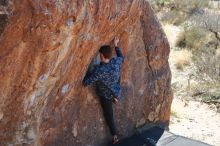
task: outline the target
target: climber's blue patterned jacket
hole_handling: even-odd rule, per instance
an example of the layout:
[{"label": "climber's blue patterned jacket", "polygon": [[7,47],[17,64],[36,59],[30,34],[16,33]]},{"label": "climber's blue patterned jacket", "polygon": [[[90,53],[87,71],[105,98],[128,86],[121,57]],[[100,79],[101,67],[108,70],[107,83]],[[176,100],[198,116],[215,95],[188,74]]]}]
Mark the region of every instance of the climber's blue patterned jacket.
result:
[{"label": "climber's blue patterned jacket", "polygon": [[89,74],[86,75],[83,81],[83,83],[85,86],[90,85],[96,85],[96,91],[98,95],[105,98],[110,99],[113,97],[120,98],[121,91],[120,82],[120,76],[121,66],[124,61],[124,58],[120,49],[121,48],[116,47],[115,49],[117,56],[116,58],[112,58],[109,62],[110,63],[105,63],[101,62],[98,66],[96,66],[93,72]]}]

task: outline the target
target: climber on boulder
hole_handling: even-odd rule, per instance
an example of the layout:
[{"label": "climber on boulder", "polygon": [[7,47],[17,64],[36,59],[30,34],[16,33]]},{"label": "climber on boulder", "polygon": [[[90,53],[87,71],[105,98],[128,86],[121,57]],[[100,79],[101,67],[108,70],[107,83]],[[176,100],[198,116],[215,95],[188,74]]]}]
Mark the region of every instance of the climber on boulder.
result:
[{"label": "climber on boulder", "polygon": [[99,51],[101,60],[100,65],[96,66],[93,72],[86,75],[82,83],[86,86],[91,85],[95,85],[96,89],[96,92],[100,99],[101,105],[103,109],[105,119],[109,127],[111,133],[113,137],[112,138],[112,143],[114,144],[118,142],[118,138],[114,121],[113,113],[112,102],[117,103],[121,93],[120,80],[121,68],[123,61],[124,63],[124,58],[122,53],[119,47],[118,48],[119,39],[116,37],[114,40],[115,49],[117,56],[118,57],[112,58],[112,50],[110,46],[106,45],[101,47]]}]

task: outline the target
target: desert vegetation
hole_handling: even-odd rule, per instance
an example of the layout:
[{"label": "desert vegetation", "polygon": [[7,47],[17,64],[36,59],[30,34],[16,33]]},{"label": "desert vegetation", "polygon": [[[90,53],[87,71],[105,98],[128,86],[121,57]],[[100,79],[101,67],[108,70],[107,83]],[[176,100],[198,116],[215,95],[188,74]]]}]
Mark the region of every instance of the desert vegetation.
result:
[{"label": "desert vegetation", "polygon": [[190,75],[189,80],[194,80],[194,84],[189,86],[192,88],[191,93],[193,97],[199,97],[194,99],[200,99],[211,102],[211,101],[216,102],[220,100],[220,91],[218,91],[220,86],[220,57],[219,53],[220,47],[220,2],[211,0],[151,0],[152,6],[157,13],[158,17],[163,25],[170,25],[177,26],[182,29],[181,33],[177,37],[174,46],[172,46],[172,50],[173,49],[179,50],[178,54],[176,58],[175,67],[179,70],[184,71],[184,68],[191,65],[191,71]]},{"label": "desert vegetation", "polygon": [[[213,145],[220,145],[218,130],[220,126],[217,122],[220,118],[219,114],[220,112],[220,1],[212,0],[151,0],[152,6],[162,24],[171,46],[170,60],[170,64],[172,72],[172,86],[174,94],[174,100],[171,115],[172,113],[171,123],[175,123],[170,125],[172,130],[173,126],[176,132],[181,131],[180,134],[193,138],[207,142]],[[206,127],[206,130],[200,131],[199,128],[196,130],[197,125],[200,125],[198,127]],[[207,118],[210,120],[210,125],[203,120]],[[204,113],[207,113],[206,118],[199,118],[204,116]],[[197,137],[192,136],[197,134]],[[215,112],[214,116],[211,115]],[[214,129],[211,131],[208,129]]]}]

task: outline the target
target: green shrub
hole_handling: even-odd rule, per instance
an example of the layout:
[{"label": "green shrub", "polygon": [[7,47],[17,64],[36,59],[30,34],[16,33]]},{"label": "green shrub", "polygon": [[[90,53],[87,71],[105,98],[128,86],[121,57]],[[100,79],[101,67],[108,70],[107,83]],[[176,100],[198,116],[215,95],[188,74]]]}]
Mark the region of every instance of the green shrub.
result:
[{"label": "green shrub", "polygon": [[157,12],[163,10],[161,21],[171,23],[169,24],[179,25],[190,18],[194,13],[199,12],[200,12],[201,8],[207,7],[208,5],[208,0],[150,0],[152,6]]},{"label": "green shrub", "polygon": [[201,100],[205,102],[209,102],[218,101],[220,100],[220,94],[216,92],[217,93],[208,93],[210,92],[203,94],[201,96]]},{"label": "green shrub", "polygon": [[175,10],[170,11],[166,12],[165,12],[162,17],[161,20],[163,22],[175,25],[177,26],[181,24],[187,20],[188,19],[188,15],[185,15],[187,14],[182,12],[182,11]]},{"label": "green shrub", "polygon": [[187,29],[179,35],[177,41],[176,46],[179,47],[185,47],[189,48],[193,50],[196,50],[200,48],[204,47],[204,46],[207,42],[205,41],[207,37],[207,33],[204,29],[197,27],[192,27],[188,29]]},{"label": "green shrub", "polygon": [[190,28],[190,29],[186,31],[185,36],[186,45],[190,48],[193,48],[197,49],[203,46],[204,45],[204,41],[206,37],[206,33],[205,30],[197,27],[194,27]]},{"label": "green shrub", "polygon": [[176,9],[180,11],[182,11],[189,14],[193,11],[197,9],[203,8],[208,6],[208,0],[174,0],[173,2],[174,4]]},{"label": "green shrub", "polygon": [[200,100],[206,102],[213,102],[218,101],[219,103],[220,99],[220,89],[219,91],[220,86],[212,83],[206,82],[199,82],[197,83],[192,85],[191,88],[191,93],[190,93],[194,98],[195,99]]},{"label": "green shrub", "polygon": [[169,7],[169,4],[173,1],[171,0],[150,0],[148,1],[152,4],[151,5],[156,12],[158,12],[164,8]]},{"label": "green shrub", "polygon": [[159,5],[163,5],[167,4],[171,2],[171,0],[156,0],[156,3]]}]

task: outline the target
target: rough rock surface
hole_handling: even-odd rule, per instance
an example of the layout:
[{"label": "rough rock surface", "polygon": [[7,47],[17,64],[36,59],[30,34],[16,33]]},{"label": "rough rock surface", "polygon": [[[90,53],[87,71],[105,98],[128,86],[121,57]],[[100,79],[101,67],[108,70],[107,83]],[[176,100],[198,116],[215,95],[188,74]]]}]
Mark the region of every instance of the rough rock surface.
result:
[{"label": "rough rock surface", "polygon": [[123,67],[121,80],[122,84],[123,99],[120,104],[114,106],[115,114],[116,124],[121,134],[125,136],[132,134],[134,128],[148,122],[162,122],[169,123],[170,107],[172,100],[172,94],[170,85],[171,75],[168,62],[169,50],[169,45],[161,27],[154,14],[149,4],[146,0],[40,0],[0,0],[0,146],[11,145],[63,146],[86,146],[103,145],[110,135],[104,121],[101,108],[96,96],[93,92],[92,88],[84,88],[81,83],[89,64],[101,45],[110,43],[114,36],[119,36],[121,40],[121,47],[126,58]]}]

